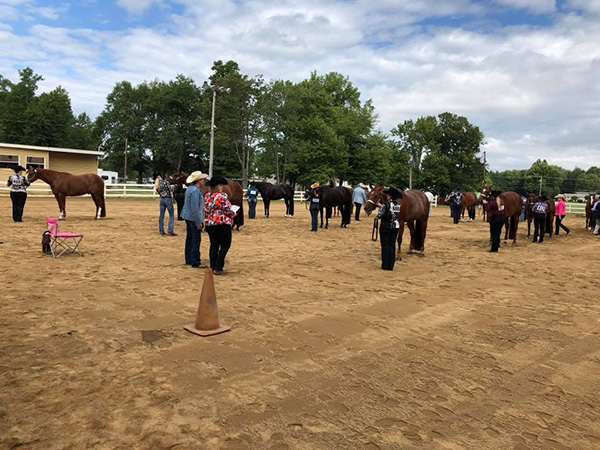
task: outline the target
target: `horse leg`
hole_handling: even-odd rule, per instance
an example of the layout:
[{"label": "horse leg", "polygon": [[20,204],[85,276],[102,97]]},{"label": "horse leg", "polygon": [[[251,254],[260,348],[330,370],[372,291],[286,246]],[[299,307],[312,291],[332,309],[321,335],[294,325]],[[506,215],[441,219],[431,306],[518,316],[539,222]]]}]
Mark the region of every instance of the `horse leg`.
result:
[{"label": "horse leg", "polygon": [[421,252],[421,256],[423,256],[424,252],[424,244],[426,236],[428,217],[424,217],[426,218],[420,220],[421,236],[421,248],[419,249]]},{"label": "horse leg", "polygon": [[98,195],[94,193],[91,194],[91,195],[94,202],[96,206],[96,211],[95,218],[96,220],[100,218],[100,214],[101,204],[100,199]]},{"label": "horse leg", "polygon": [[405,224],[409,227],[408,228],[410,233],[410,241],[408,254],[412,254],[415,247],[415,225],[413,221],[410,221]]},{"label": "horse leg", "polygon": [[398,261],[402,260],[401,255],[401,248],[403,235],[404,227],[404,222],[400,220],[400,225],[399,227],[397,240],[398,246],[396,253],[396,261]]},{"label": "horse leg", "polygon": [[320,228],[323,228],[323,212],[324,208],[322,207],[320,207]]},{"label": "horse leg", "polygon": [[66,208],[65,210],[66,202],[66,197],[62,194],[55,194],[56,199],[58,204],[60,213],[59,218],[59,220],[63,220],[66,216]]},{"label": "horse leg", "polygon": [[270,200],[268,199],[264,199],[264,213],[266,218],[269,218]]},{"label": "horse leg", "polygon": [[325,229],[328,229],[328,222],[329,220],[332,216],[332,208],[331,206],[327,206],[326,209],[326,214]]},{"label": "horse leg", "polygon": [[518,215],[514,215],[512,219],[514,223],[513,246],[516,245],[517,245],[517,235],[520,213],[516,214]]}]

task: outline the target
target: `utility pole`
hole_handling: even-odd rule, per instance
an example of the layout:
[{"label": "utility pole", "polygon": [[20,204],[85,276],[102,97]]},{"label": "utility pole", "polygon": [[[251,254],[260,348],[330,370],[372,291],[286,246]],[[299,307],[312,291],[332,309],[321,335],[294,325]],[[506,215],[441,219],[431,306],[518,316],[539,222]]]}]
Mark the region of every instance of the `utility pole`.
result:
[{"label": "utility pole", "polygon": [[486,155],[486,151],[484,151],[483,154],[483,180],[482,185],[485,184],[486,176],[486,162],[487,164]]},{"label": "utility pole", "polygon": [[413,164],[413,159],[412,156],[409,162],[409,189],[412,189],[412,182]]},{"label": "utility pole", "polygon": [[539,195],[540,197],[542,193],[542,191],[543,177],[540,177]]},{"label": "utility pole", "polygon": [[209,178],[212,178],[213,172],[214,143],[215,115],[216,96],[217,90],[216,92],[216,88],[213,92],[212,108],[211,123],[210,143],[209,166]]},{"label": "utility pole", "polygon": [[128,147],[128,140],[129,139],[125,138],[124,161],[124,183],[128,182],[127,181],[127,167]]}]

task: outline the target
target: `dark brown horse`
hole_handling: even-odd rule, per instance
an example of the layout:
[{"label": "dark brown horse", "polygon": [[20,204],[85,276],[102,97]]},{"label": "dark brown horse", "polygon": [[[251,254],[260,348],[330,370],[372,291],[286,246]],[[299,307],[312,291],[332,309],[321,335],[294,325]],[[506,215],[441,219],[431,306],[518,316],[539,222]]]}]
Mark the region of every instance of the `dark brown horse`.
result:
[{"label": "dark brown horse", "polygon": [[320,212],[321,222],[320,227],[323,228],[323,209],[326,213],[325,228],[328,229],[328,222],[332,215],[334,208],[338,208],[342,218],[341,223],[341,228],[346,228],[350,223],[353,205],[352,202],[352,189],[340,186],[335,187],[329,186],[320,186],[318,189],[320,200]]},{"label": "dark brown horse", "polygon": [[593,220],[592,207],[595,202],[597,198],[597,194],[593,193],[590,193],[589,196],[586,196],[587,198],[585,210],[585,226],[587,230],[589,228],[593,230],[592,223],[593,225]]},{"label": "dark brown horse", "polygon": [[479,202],[479,201],[475,193],[471,192],[467,192],[462,196],[461,205],[461,217],[464,218],[465,210],[468,212],[469,221],[475,220],[475,209]]},{"label": "dark brown horse", "polygon": [[276,200],[283,199],[286,206],[286,212],[285,217],[292,217],[294,214],[294,189],[288,184],[274,184],[266,182],[252,182],[249,184],[256,187],[259,191],[263,200],[265,215],[268,218],[270,214],[269,212],[270,208],[270,200]]},{"label": "dark brown horse", "polygon": [[27,179],[31,184],[38,179],[44,180],[50,186],[59,206],[60,214],[59,219],[63,220],[66,216],[66,196],[79,196],[87,194],[91,195],[96,206],[96,212],[95,219],[106,216],[106,211],[104,195],[105,184],[101,177],[95,174],[74,175],[64,172],[60,172],[52,170],[39,168],[34,168],[30,166],[27,173]]},{"label": "dark brown horse", "polygon": [[[527,222],[527,238],[529,238],[531,234],[531,223],[533,220],[533,214],[532,209],[534,205],[537,201],[538,195],[531,193],[527,195],[527,200],[525,210],[525,219]],[[548,234],[548,238],[552,238],[553,232],[553,225],[555,210],[555,203],[553,199],[549,198],[545,202],[548,206],[548,211],[546,217],[545,232]]]},{"label": "dark brown horse", "polygon": [[[409,253],[418,252],[422,255],[424,251],[424,244],[426,236],[427,226],[430,209],[430,204],[428,198],[422,191],[413,189],[401,192],[401,196],[398,200],[400,207],[399,219],[400,225],[397,241],[398,245],[396,256],[396,260],[401,260],[401,249],[404,227],[405,222],[409,229],[411,238],[410,241]],[[367,216],[379,205],[384,201],[382,191],[384,186],[375,186],[368,195],[368,200],[365,209]]]},{"label": "dark brown horse", "polygon": [[[223,192],[226,193],[231,204],[239,206],[239,209],[234,219],[234,226],[239,232],[239,228],[244,225],[243,195],[244,193],[242,186],[235,181],[228,178],[228,184],[223,186]],[[168,177],[168,181],[173,185],[186,184],[186,180],[189,175],[188,173],[179,171],[174,173]],[[204,196],[209,191],[208,187],[204,186],[200,189]]]},{"label": "dark brown horse", "polygon": [[[505,236],[504,240],[506,244],[509,238],[513,240],[513,245],[516,245],[517,241],[517,233],[522,207],[522,200],[521,195],[513,191],[507,191],[500,194],[500,198],[504,204],[504,214]],[[482,189],[482,193],[480,196],[480,200],[484,200],[489,201],[491,192],[491,187],[487,186]],[[489,214],[488,216],[488,222],[489,220]]]}]

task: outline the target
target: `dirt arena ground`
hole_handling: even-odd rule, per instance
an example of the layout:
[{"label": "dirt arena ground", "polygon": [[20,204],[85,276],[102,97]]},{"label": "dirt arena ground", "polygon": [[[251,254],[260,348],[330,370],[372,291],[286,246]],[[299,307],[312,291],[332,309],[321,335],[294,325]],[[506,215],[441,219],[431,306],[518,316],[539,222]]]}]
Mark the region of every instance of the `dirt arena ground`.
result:
[{"label": "dirt arena ground", "polygon": [[[520,230],[518,247],[504,247],[499,254],[486,253],[488,230],[483,222],[451,225],[447,209],[437,209],[430,221],[424,257],[406,256],[392,273],[379,270],[379,246],[370,240],[372,220],[363,220],[340,230],[337,220],[330,230],[309,233],[309,212],[297,205],[296,218],[284,219],[282,203],[272,207],[272,218],[250,221],[235,237],[227,262],[228,276],[215,278],[221,321],[234,327],[227,333],[203,339],[182,329],[194,320],[204,271],[183,266],[184,227],[176,223],[177,237],[160,237],[156,228],[158,201],[107,200],[108,218],[94,222],[91,199],[68,199],[69,216],[62,229],[82,232],[84,257],[67,256],[55,260],[39,252],[45,216],[57,214],[54,199],[28,199],[22,225],[10,221],[10,200],[0,199],[1,314],[0,319],[0,448],[30,449],[600,449],[600,311],[598,279],[600,241],[584,230],[582,218],[566,218],[573,233],[532,246]],[[203,235],[202,254],[207,255],[208,239]]]}]

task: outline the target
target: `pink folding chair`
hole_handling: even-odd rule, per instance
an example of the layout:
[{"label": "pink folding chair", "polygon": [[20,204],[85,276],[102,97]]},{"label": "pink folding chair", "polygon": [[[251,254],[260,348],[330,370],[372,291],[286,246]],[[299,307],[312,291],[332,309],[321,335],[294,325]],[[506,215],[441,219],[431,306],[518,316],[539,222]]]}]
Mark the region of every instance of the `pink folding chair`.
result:
[{"label": "pink folding chair", "polygon": [[53,257],[57,258],[58,257],[65,253],[76,253],[83,257],[82,253],[79,249],[79,245],[83,237],[83,235],[70,232],[59,232],[58,225],[58,218],[48,217],[46,220],[46,225],[50,235],[50,246]]}]

